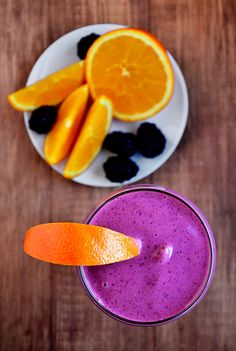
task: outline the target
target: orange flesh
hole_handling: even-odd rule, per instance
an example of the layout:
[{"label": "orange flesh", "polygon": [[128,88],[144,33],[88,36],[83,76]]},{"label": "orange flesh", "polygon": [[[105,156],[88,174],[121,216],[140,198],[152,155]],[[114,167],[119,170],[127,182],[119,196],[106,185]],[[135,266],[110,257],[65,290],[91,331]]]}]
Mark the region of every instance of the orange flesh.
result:
[{"label": "orange flesh", "polygon": [[59,103],[74,90],[80,86],[85,80],[84,61],[81,61],[66,67],[54,73],[31,85],[17,91],[9,95],[8,99],[13,108],[22,111],[32,111],[37,108],[43,105],[56,105]]},{"label": "orange flesh", "polygon": [[174,82],[172,69],[167,55],[165,50],[157,40],[148,33],[139,30],[127,29],[121,29],[106,34],[96,40],[89,50],[86,60],[86,72],[87,80],[91,90],[92,96],[95,98],[101,95],[106,95],[113,101],[114,107],[114,114],[117,118],[129,121],[143,119],[158,111],[166,105],[172,95]]},{"label": "orange flesh", "polygon": [[111,124],[112,118],[112,114],[113,110],[112,103],[107,97],[102,96],[93,103],[90,109],[83,125],[81,131],[73,148],[68,161],[65,168],[64,173],[65,178],[73,178],[77,176],[87,169],[87,168],[92,162],[100,151],[104,139],[109,130]]},{"label": "orange flesh", "polygon": [[57,120],[50,133],[46,136],[44,149],[44,153],[46,161],[50,164],[55,164],[63,160],[71,149],[72,146],[75,140],[80,126],[81,126],[86,108],[89,96],[88,85],[83,85],[71,93],[63,102],[59,109],[58,114]]}]

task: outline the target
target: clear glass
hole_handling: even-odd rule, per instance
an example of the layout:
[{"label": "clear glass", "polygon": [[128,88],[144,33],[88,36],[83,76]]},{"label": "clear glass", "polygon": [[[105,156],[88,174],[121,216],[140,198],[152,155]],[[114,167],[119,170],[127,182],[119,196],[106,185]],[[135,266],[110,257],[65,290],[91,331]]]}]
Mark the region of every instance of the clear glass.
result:
[{"label": "clear glass", "polygon": [[83,286],[86,292],[95,305],[102,311],[111,317],[121,322],[132,325],[141,326],[155,326],[167,323],[176,320],[183,316],[187,313],[195,308],[202,299],[206,293],[209,287],[212,280],[215,268],[216,260],[216,249],[214,237],[210,226],[205,217],[199,209],[189,200],[180,194],[174,191],[160,186],[155,185],[143,184],[132,186],[124,188],[117,190],[119,191],[114,192],[107,197],[103,199],[87,217],[85,220],[85,223],[89,224],[92,219],[99,210],[109,202],[118,196],[131,192],[135,191],[146,190],[146,191],[150,190],[164,193],[174,197],[181,201],[191,209],[197,216],[202,223],[205,229],[206,234],[208,238],[210,251],[210,262],[208,275],[206,280],[200,292],[193,302],[179,313],[169,318],[152,322],[141,322],[133,320],[126,319],[120,316],[115,314],[102,305],[97,300],[93,295],[89,288],[84,275],[83,267],[78,267],[77,272],[81,280]]}]

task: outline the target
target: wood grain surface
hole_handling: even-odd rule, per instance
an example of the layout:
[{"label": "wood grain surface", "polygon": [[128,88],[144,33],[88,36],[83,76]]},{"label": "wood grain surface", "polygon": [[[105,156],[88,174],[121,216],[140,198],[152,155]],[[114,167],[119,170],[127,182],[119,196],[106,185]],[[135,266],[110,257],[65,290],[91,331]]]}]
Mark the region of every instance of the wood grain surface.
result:
[{"label": "wood grain surface", "polygon": [[[232,0],[65,0],[56,1],[0,0],[0,169],[1,174],[0,197],[0,350],[80,351],[134,351],[178,350],[223,351],[236,350],[236,169],[235,165],[236,147],[235,139],[236,135],[236,1]],[[160,38],[176,59],[184,73],[189,91],[190,105],[189,122],[183,140],[175,153],[163,167],[141,182],[161,184],[177,190],[193,200],[207,216],[215,233],[218,251],[217,268],[211,288],[202,302],[193,312],[176,322],[159,327],[140,328],[123,325],[106,316],[95,307],[84,293],[72,269],[41,263],[23,254],[24,230],[35,224],[50,221],[81,221],[94,204],[110,191],[78,185],[64,179],[49,168],[36,153],[25,131],[22,114],[13,110],[6,100],[7,94],[23,86],[34,62],[46,47],[63,34],[75,28],[92,23],[120,23],[149,30]]]}]

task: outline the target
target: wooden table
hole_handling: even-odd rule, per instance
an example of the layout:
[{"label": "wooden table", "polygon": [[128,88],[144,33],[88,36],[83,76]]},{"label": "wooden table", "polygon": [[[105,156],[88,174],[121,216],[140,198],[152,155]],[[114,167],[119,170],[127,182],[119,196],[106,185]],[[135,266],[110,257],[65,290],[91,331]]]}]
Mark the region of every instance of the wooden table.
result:
[{"label": "wooden table", "polygon": [[[235,118],[236,104],[236,4],[234,0],[106,0],[63,0],[57,1],[1,0],[0,13],[0,99],[1,107],[0,144],[0,166],[1,170],[0,203],[1,232],[0,239],[0,351],[34,350],[131,351],[156,350],[227,351],[236,349],[236,197],[236,169],[235,165],[236,147],[236,122]],[[7,94],[23,86],[34,62],[46,47],[63,34],[75,28],[88,24],[105,22],[125,24],[146,29],[159,37],[176,59],[184,73],[189,91],[190,105],[189,122],[183,140],[174,155],[160,170],[141,182],[161,184],[177,190],[193,200],[204,211],[215,232],[218,250],[218,261],[214,280],[208,293],[196,310],[177,322],[157,328],[140,328],[123,325],[102,314],[91,302],[82,290],[73,269],[41,263],[23,254],[24,231],[34,224],[50,221],[81,221],[95,203],[111,190],[99,189],[78,185],[64,179],[49,168],[34,150],[25,131],[22,114],[13,110],[6,101]]]}]

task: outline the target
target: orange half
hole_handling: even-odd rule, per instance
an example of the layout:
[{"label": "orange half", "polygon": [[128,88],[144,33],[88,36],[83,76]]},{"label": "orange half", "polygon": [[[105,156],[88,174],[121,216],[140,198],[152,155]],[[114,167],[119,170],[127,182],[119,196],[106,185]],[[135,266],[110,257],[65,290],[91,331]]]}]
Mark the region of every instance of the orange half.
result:
[{"label": "orange half", "polygon": [[37,108],[44,105],[56,105],[62,101],[69,94],[83,83],[85,79],[84,65],[84,61],[81,61],[66,67],[54,73],[49,75],[43,79],[31,85],[17,91],[9,95],[8,99],[12,107],[18,110],[23,111],[32,111]]},{"label": "orange half", "polygon": [[75,223],[49,223],[35,226],[29,229],[26,233],[24,244],[24,249],[25,253],[37,259],[52,263],[64,265],[85,265],[87,266],[108,264],[129,259],[139,255],[140,251],[139,245],[135,239],[109,229],[97,226]]},{"label": "orange half", "polygon": [[126,28],[112,31],[105,34],[98,38],[89,49],[86,58],[86,78],[90,88],[92,97],[95,99],[101,95],[105,95],[111,99],[114,105],[114,116],[121,120],[131,122],[145,119],[153,115],[166,106],[172,96],[174,84],[174,76],[171,64],[166,51],[162,45],[154,36],[147,32],[136,29]]}]

